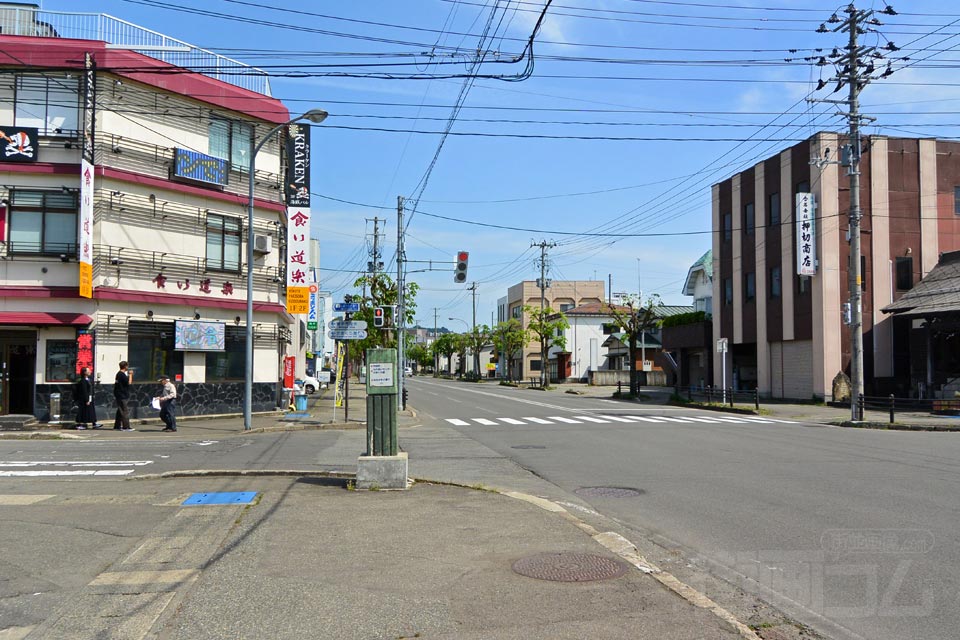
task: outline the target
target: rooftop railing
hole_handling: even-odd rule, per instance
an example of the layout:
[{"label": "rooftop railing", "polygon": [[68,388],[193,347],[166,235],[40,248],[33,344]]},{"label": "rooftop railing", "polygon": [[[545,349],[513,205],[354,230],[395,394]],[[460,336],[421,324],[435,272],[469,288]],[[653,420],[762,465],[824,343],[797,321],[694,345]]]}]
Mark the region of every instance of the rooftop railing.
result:
[{"label": "rooftop railing", "polygon": [[12,35],[97,40],[107,42],[110,48],[128,49],[181,68],[187,69],[230,84],[268,96],[272,96],[268,76],[265,71],[106,14],[48,11],[37,9],[28,5],[20,6],[0,4],[0,34]]}]

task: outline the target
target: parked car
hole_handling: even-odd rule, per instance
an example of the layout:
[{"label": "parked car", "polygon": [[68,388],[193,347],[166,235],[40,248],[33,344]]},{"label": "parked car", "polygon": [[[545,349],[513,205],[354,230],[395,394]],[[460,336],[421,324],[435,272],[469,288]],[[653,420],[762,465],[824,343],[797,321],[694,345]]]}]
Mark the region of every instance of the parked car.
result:
[{"label": "parked car", "polygon": [[306,394],[311,394],[321,388],[320,383],[316,377],[309,376],[305,376],[302,380],[298,381],[300,387]]},{"label": "parked car", "polygon": [[407,376],[412,376],[413,374],[413,370],[411,366],[406,366],[404,370],[404,375]]}]

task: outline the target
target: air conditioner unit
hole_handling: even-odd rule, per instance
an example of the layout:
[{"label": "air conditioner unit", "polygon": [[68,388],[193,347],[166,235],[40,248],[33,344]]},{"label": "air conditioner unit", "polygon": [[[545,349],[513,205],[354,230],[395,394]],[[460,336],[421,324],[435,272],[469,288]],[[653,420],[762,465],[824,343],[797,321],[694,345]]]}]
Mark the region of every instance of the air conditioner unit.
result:
[{"label": "air conditioner unit", "polygon": [[261,254],[269,254],[272,250],[272,236],[266,235],[254,235],[254,251]]}]

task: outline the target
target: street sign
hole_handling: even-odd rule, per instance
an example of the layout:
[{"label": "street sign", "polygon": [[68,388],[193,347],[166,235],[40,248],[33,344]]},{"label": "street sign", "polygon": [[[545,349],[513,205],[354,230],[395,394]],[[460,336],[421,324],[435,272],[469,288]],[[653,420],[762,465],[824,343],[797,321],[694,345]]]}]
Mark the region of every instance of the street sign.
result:
[{"label": "street sign", "polygon": [[333,320],[328,324],[331,331],[350,331],[367,330],[367,322],[362,320],[351,321]]},{"label": "street sign", "polygon": [[653,367],[653,361],[649,360],[643,360],[642,363],[642,368],[644,372],[651,372]]},{"label": "street sign", "polygon": [[726,353],[728,349],[728,338],[721,338],[717,340],[717,353]]},{"label": "street sign", "polygon": [[366,338],[367,334],[366,330],[342,330],[338,331],[330,330],[327,334],[330,339],[343,341],[348,340],[361,340]]},{"label": "street sign", "polygon": [[359,312],[360,308],[360,303],[334,303],[334,312],[351,313],[355,313]]}]

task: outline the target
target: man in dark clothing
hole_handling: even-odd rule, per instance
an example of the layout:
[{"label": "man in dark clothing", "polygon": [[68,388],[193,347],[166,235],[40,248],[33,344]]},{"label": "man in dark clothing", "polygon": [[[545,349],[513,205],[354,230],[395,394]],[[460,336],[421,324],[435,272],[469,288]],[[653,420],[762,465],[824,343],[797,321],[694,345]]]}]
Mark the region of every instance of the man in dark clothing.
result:
[{"label": "man in dark clothing", "polygon": [[116,376],[115,382],[113,390],[117,408],[115,418],[114,430],[135,431],[130,427],[128,403],[130,395],[131,374],[128,370],[128,361],[121,361],[119,364],[119,370]]},{"label": "man in dark clothing", "polygon": [[91,371],[89,367],[82,367],[79,378],[74,387],[74,398],[77,405],[76,430],[85,430],[87,424],[92,424],[93,429],[99,429],[102,425],[97,421],[96,410],[94,403],[94,387],[91,375]]},{"label": "man in dark clothing", "polygon": [[160,418],[166,426],[162,431],[177,432],[176,415],[176,408],[177,396],[176,387],[170,382],[169,378],[166,374],[162,374],[158,381],[162,384],[161,395],[156,398],[159,402],[160,406]]}]

